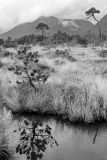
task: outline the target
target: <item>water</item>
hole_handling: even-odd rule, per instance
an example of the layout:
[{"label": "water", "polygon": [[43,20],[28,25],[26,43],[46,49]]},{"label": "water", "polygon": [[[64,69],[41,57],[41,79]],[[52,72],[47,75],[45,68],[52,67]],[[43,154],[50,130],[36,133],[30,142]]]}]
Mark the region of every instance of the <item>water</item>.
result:
[{"label": "water", "polygon": [[51,118],[46,118],[34,116],[22,116],[20,117],[16,117],[9,127],[5,130],[5,134],[8,138],[8,148],[9,150],[15,158],[13,159],[20,160],[40,160],[38,159],[45,160],[107,160],[107,124],[103,123],[99,125],[93,125],[85,126],[66,124],[62,123]]}]

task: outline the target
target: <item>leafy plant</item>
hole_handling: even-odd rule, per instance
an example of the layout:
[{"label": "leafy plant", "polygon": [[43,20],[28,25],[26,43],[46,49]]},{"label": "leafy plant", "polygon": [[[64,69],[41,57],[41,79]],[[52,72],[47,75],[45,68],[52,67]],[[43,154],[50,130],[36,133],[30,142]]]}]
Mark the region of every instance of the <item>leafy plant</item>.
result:
[{"label": "leafy plant", "polygon": [[[9,69],[7,70],[14,71],[15,74],[19,76],[22,76],[23,80],[22,84],[24,82],[28,82],[31,86],[36,92],[36,87],[34,83],[41,83],[39,82],[43,83],[46,82],[50,74],[50,68],[47,66],[40,63],[39,62],[38,56],[39,58],[38,52],[33,52],[35,53],[29,52],[28,52],[26,48],[25,49],[21,51],[20,49],[18,52],[18,56],[17,58],[23,62],[23,65],[18,64],[14,64],[16,65],[9,67],[11,68],[7,68]],[[16,82],[19,84],[19,81]]]},{"label": "leafy plant", "polygon": [[101,50],[99,54],[100,57],[107,57],[107,50]]},{"label": "leafy plant", "polygon": [[69,54],[70,53],[62,50],[58,50],[58,48],[55,52],[55,55],[60,56],[64,58],[66,58],[71,61],[76,61],[76,59]]}]

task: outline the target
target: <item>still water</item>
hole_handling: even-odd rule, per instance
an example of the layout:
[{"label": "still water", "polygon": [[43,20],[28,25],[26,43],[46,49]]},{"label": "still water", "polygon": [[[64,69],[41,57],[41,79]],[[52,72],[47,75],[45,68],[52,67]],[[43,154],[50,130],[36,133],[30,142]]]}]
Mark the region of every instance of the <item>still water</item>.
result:
[{"label": "still water", "polygon": [[22,116],[20,117],[15,117],[13,121],[9,126],[5,133],[8,138],[8,147],[11,152],[12,152],[14,159],[19,160],[40,160],[38,159],[45,160],[107,160],[107,124],[103,123],[99,125],[92,125],[86,126],[78,125],[65,124],[52,118],[46,118],[34,116]]}]

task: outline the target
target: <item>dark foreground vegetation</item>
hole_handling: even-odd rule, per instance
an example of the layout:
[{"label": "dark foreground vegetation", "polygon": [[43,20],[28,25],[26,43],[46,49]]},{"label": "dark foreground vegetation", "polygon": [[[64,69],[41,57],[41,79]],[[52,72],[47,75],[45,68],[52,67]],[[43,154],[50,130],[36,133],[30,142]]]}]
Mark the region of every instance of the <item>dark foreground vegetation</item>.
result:
[{"label": "dark foreground vegetation", "polygon": [[73,46],[78,45],[82,45],[80,46],[87,47],[89,45],[93,46],[93,45],[95,46],[102,45],[107,39],[106,35],[101,34],[103,35],[102,36],[100,39],[99,36],[94,34],[89,31],[87,31],[86,35],[82,36],[78,35],[70,35],[66,33],[64,33],[60,31],[58,31],[58,32],[52,35],[43,35],[41,34],[37,35],[31,34],[33,35],[26,35],[22,37],[17,39],[13,39],[10,37],[9,36],[6,40],[0,39],[0,45],[5,47],[6,48],[17,47],[19,45],[26,45],[24,44],[29,45],[31,44],[36,45],[38,44],[43,45],[54,45],[65,44],[65,43]]}]

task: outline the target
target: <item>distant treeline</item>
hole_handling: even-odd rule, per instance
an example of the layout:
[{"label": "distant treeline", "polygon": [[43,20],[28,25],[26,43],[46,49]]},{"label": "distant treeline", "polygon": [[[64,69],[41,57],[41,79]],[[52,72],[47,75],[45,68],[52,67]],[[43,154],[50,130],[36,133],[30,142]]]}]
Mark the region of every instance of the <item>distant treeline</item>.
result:
[{"label": "distant treeline", "polygon": [[18,45],[33,44],[34,45],[38,44],[45,45],[58,44],[69,43],[73,45],[75,45],[79,44],[85,46],[87,46],[89,44],[99,45],[99,44],[102,40],[103,42],[107,40],[107,36],[106,35],[102,35],[102,39],[98,38],[99,37],[94,34],[87,33],[85,36],[75,35],[70,35],[66,33],[61,33],[63,32],[59,31],[58,32],[54,34],[51,36],[36,35],[32,34],[33,35],[27,35],[23,36],[20,38],[12,40],[11,36],[10,38],[9,36],[6,40],[0,39],[0,45],[4,46],[5,48],[12,47],[16,47]]}]

